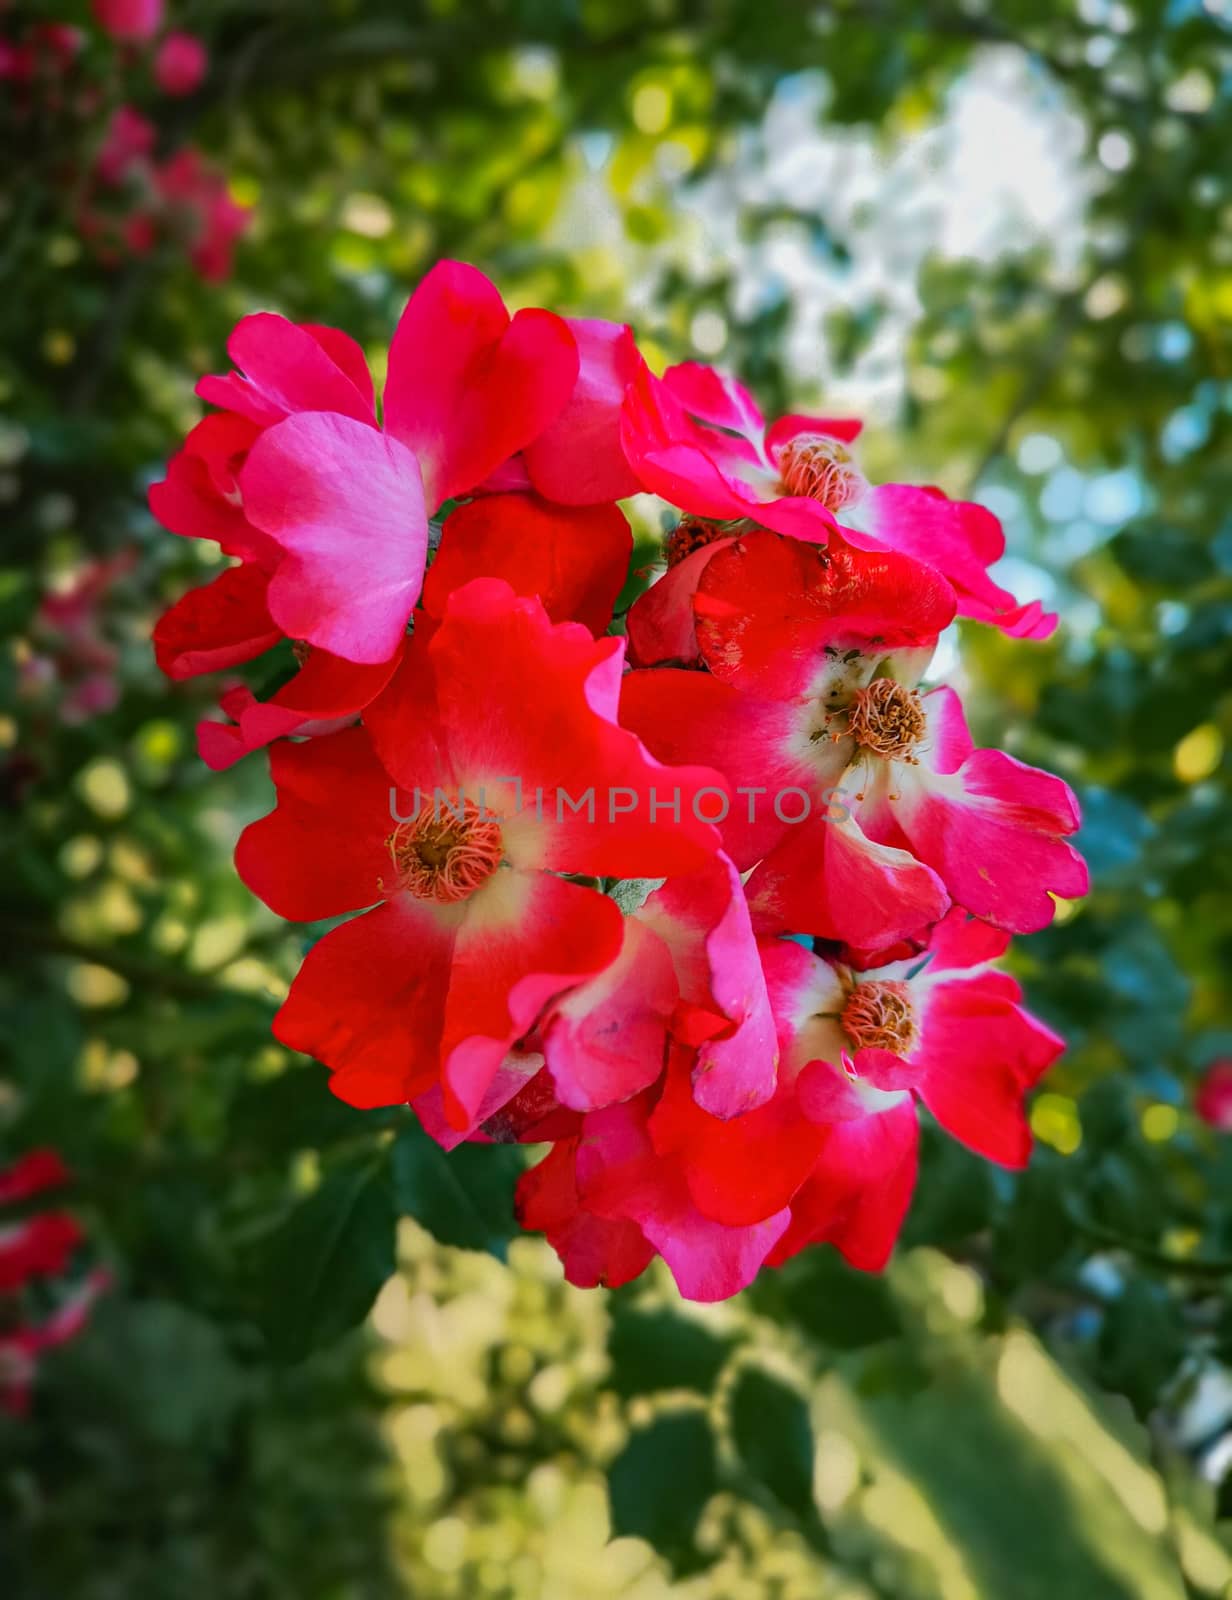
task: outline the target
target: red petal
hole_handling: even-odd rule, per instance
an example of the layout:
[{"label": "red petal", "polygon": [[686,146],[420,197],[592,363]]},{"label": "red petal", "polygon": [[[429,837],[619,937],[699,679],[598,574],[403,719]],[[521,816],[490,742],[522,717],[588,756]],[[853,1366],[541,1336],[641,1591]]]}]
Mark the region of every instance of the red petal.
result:
[{"label": "red petal", "polygon": [[260,655],[284,637],[270,616],[267,605],[268,575],[255,566],[243,565],[226,569],[209,583],[190,590],[162,615],[151,634],[157,664],[169,677],[178,680],[235,666]]},{"label": "red petal", "polygon": [[595,635],[603,634],[611,620],[613,606],[624,582],[632,547],[632,536],[624,515],[613,504],[565,509],[531,495],[509,494],[482,497],[455,510],[445,522],[439,550],[424,581],[424,607],[435,616],[442,616],[449,593],[474,577],[498,577],[509,583],[518,595],[538,594],[552,621],[580,621]]},{"label": "red petal", "polygon": [[810,1244],[823,1240],[834,1243],[851,1265],[866,1271],[878,1272],[887,1264],[908,1209],[915,1183],[918,1160],[918,1127],[915,1107],[908,1101],[882,1114],[838,1124],[831,1130],[816,1170],[793,1200],[791,1225],[769,1260],[776,1265]]},{"label": "red petal", "polygon": [[719,678],[770,698],[789,698],[806,693],[832,653],[854,648],[882,652],[931,644],[954,616],[954,597],[947,583],[932,569],[905,556],[860,552],[836,539],[826,550],[761,531],[741,538],[713,558],[700,580],[694,604],[698,643],[704,661]]},{"label": "red petal", "polygon": [[391,783],[363,729],[355,728],[309,742],[276,744],[270,751],[270,770],[277,792],[277,808],[245,828],[236,847],[236,867],[243,882],[279,915],[296,921],[312,921],[369,906],[382,895],[381,881],[391,882],[393,869],[386,841],[394,826],[390,808]]},{"label": "red petal", "polygon": [[578,355],[575,341],[564,321],[543,310],[521,311],[511,321],[496,288],[476,268],[446,260],[429,271],[407,304],[391,345],[384,401],[385,428],[417,455],[431,506],[473,490],[507,459],[532,442],[563,409],[578,377]]},{"label": "red petal", "polygon": [[950,900],[938,875],[905,851],[869,841],[854,820],[803,823],[756,868],[746,887],[755,928],[770,933],[799,932],[841,941],[863,949],[879,949],[918,932],[946,912]]},{"label": "red petal", "polygon": [[[551,625],[537,599],[516,597],[505,582],[481,578],[454,592],[429,647],[444,741],[457,776],[472,786],[504,775],[522,779],[524,811],[541,810],[542,864],[561,871],[634,877],[693,870],[716,852],[717,834],[693,812],[697,791],[723,785],[719,775],[701,767],[664,768],[648,756],[636,738],[616,725],[623,648],[617,639],[594,640],[578,624]],[[680,796],[680,819],[674,819],[673,801]],[[543,791],[542,807],[536,807],[536,790]]]},{"label": "red petal", "polygon": [[650,1119],[650,1133],[658,1155],[681,1166],[693,1202],[706,1217],[730,1227],[759,1223],[785,1207],[813,1169],[825,1139],[825,1131],[801,1117],[789,1085],[769,1103],[726,1121],[710,1115],[695,1102],[687,1070],[670,1074],[663,1093]]},{"label": "red petal", "polygon": [[621,949],[621,915],[614,902],[592,890],[547,873],[528,874],[505,871],[467,902],[467,914],[459,929],[451,972],[441,1051],[446,1115],[459,1127],[473,1121],[490,1084],[510,1048],[533,1027],[549,1002],[576,984],[608,967]]},{"label": "red petal", "polygon": [[576,1139],[555,1146],[541,1163],[524,1174],[517,1185],[515,1204],[520,1225],[528,1230],[543,1231],[563,1262],[566,1281],[579,1287],[617,1287],[639,1276],[656,1254],[635,1223],[625,1220],[610,1221],[580,1209],[575,1178]]},{"label": "red petal", "polygon": [[224,696],[222,709],[235,719],[233,725],[208,720],[197,725],[198,749],[207,766],[214,770],[224,770],[250,752],[291,734],[335,732],[339,724],[354,717],[384,689],[402,659],[399,651],[390,661],[372,666],[357,665],[322,650],[312,651],[302,668],[266,702],[258,701],[245,689],[238,698]]},{"label": "red petal", "polygon": [[438,1080],[446,993],[458,917],[439,915],[440,909],[403,895],[332,930],[310,950],[274,1023],[275,1036],[289,1047],[311,1054],[335,1071],[330,1087],[340,1099],[361,1108],[403,1103],[424,1092]]}]

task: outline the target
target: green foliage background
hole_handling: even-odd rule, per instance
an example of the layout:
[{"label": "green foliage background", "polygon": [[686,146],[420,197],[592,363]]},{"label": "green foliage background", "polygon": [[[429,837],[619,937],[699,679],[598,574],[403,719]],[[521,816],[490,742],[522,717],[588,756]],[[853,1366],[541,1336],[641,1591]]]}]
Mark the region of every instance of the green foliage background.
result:
[{"label": "green foliage background", "polygon": [[[72,1200],[118,1280],[85,1338],[48,1361],[33,1420],[0,1430],[0,1571],[14,1600],[663,1596],[927,1600],[1142,1600],[1232,1594],[1228,1431],[1232,1407],[1232,1140],[1205,1129],[1190,1109],[1199,1072],[1232,1045],[1221,985],[1230,957],[1228,739],[1232,717],[1232,211],[1228,17],[1218,1],[754,4],[752,0],[215,1],[176,14],[209,38],[214,71],[197,97],[147,106],[169,143],[190,135],[217,156],[257,215],[230,282],[206,288],[171,254],[105,271],[83,254],[64,206],[55,135],[8,147],[0,247],[0,474],[5,674],[0,1145],[58,1144],[78,1174]],[[569,1291],[540,1241],[510,1238],[511,1153],[441,1155],[397,1115],[355,1113],[329,1099],[321,1071],[274,1046],[267,1025],[305,942],[255,905],[232,876],[230,843],[268,799],[260,761],[212,777],[192,752],[209,686],[166,684],[147,652],[150,618],[204,569],[199,551],[153,528],[143,490],[197,413],[192,381],[222,364],[229,326],[258,305],[350,329],[378,360],[410,285],[441,254],[475,260],[518,302],[635,321],[654,360],[702,352],[738,369],[773,413],[881,375],[870,446],[875,468],[986,498],[1008,522],[1014,555],[1061,606],[1062,631],[1044,647],[965,630],[962,667],[981,736],[1067,775],[1082,793],[1095,892],[1017,956],[1033,1005],[1073,1042],[1033,1110],[1041,1145],[1029,1174],[1014,1180],[932,1137],[903,1250],[884,1282],[858,1278],[818,1251],[721,1308],[684,1308],[662,1275],[610,1296]],[[1019,220],[977,254],[950,248],[896,163],[950,129],[964,84],[1011,84],[1043,142],[1071,140],[1075,211],[1052,232]],[[21,682],[42,589],[83,557],[136,545],[142,554],[107,604],[125,693],[116,712],[71,728]],[[873,173],[872,190],[849,206],[818,195],[808,147],[783,181],[781,107],[802,104],[838,169]],[[778,269],[785,252],[824,272],[819,317],[800,354],[800,285]],[[944,198],[946,166],[925,162],[924,200]]]}]

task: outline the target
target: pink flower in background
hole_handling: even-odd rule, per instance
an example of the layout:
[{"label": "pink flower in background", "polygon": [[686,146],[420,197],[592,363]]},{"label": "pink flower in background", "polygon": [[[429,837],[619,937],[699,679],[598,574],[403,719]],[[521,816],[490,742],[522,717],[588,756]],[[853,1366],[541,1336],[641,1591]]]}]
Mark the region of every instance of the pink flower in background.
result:
[{"label": "pink flower in background", "polygon": [[178,30],[167,34],[159,45],[154,58],[153,68],[155,80],[159,88],[169,96],[177,97],[191,95],[203,82],[208,69],[208,52],[203,42],[194,35]]},{"label": "pink flower in background", "polygon": [[1200,1118],[1217,1131],[1232,1133],[1232,1059],[1220,1059],[1212,1063],[1205,1071],[1194,1098],[1194,1108]]},{"label": "pink flower in background", "polygon": [[18,85],[27,85],[41,75],[59,75],[66,71],[80,51],[83,43],[83,35],[79,30],[66,24],[44,23],[30,27],[20,42],[0,39],[0,82],[9,81]]},{"label": "pink flower in background", "polygon": [[31,628],[34,651],[22,665],[22,684],[27,695],[40,697],[51,691],[56,694],[58,716],[67,725],[77,725],[112,709],[119,702],[118,647],[107,635],[105,609],[108,592],[135,565],[136,551],[128,550],[109,558],[88,561],[64,588],[49,590],[41,600]]},{"label": "pink flower in background", "polygon": [[[56,1310],[41,1323],[30,1322],[23,1303],[23,1291],[34,1279],[62,1279],[83,1234],[78,1224],[65,1212],[47,1211],[10,1222],[0,1218],[0,1409],[19,1416],[28,1411],[40,1354],[74,1337],[84,1326],[92,1303],[108,1284],[108,1275],[94,1270],[62,1300]],[[47,1190],[67,1184],[70,1176],[57,1152],[44,1147],[31,1151],[0,1173],[0,1207],[20,1205]]]},{"label": "pink flower in background", "polygon": [[92,0],[93,14],[100,27],[117,41],[128,43],[147,43],[157,35],[162,25],[164,10],[163,0]]},{"label": "pink flower in background", "polygon": [[14,1416],[24,1416],[29,1410],[40,1357],[43,1353],[66,1343],[79,1335],[86,1325],[92,1305],[111,1284],[110,1276],[104,1270],[90,1273],[53,1314],[40,1323],[20,1321],[11,1332],[0,1332],[0,1408]]},{"label": "pink flower in background", "polygon": [[133,171],[140,168],[153,151],[157,137],[156,126],[131,106],[126,104],[118,107],[111,118],[104,140],[95,159],[95,171],[102,182],[112,186],[119,184]]},{"label": "pink flower in background", "polygon": [[25,1201],[50,1188],[61,1187],[69,1182],[70,1174],[58,1152],[48,1147],[40,1147],[28,1152],[8,1167],[0,1170],[0,1205],[8,1205]]},{"label": "pink flower in background", "polygon": [[152,177],[153,188],[168,226],[183,238],[191,263],[206,282],[218,282],[230,275],[234,246],[251,221],[252,211],[232,199],[226,179],[195,147],[184,147],[155,168]]}]

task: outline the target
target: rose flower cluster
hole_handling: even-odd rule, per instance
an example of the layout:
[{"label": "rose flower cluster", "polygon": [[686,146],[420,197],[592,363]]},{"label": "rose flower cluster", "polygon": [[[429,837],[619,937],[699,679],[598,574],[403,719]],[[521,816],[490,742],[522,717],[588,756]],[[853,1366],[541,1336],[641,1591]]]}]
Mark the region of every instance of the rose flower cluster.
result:
[{"label": "rose flower cluster", "polygon": [[[198,745],[214,770],[266,749],[277,804],[240,837],[236,866],[247,886],[284,919],[343,918],[309,950],[273,1026],[279,1041],[326,1064],[334,1093],[357,1108],[409,1104],[438,1143],[522,1141],[551,1147],[518,1184],[519,1221],[548,1235],[572,1283],[619,1285],[661,1254],[685,1297],[718,1300],[814,1242],[829,1241],[856,1267],[879,1270],[891,1251],[917,1176],[918,1107],[980,1155],[1013,1168],[1029,1158],[1024,1096],[1063,1047],[996,964],[1014,933],[1040,929],[1088,880],[1072,844],[1078,807],[1062,780],[972,742],[955,692],[919,686],[940,632],[959,614],[1027,639],[1047,636],[1056,620],[1005,592],[988,575],[1004,544],[993,516],[930,488],[869,484],[856,465],[854,420],[790,415],[769,426],[739,383],[693,362],[653,375],[627,327],[507,308],[474,268],[445,261],[423,279],[396,327],[380,409],[364,354],[343,332],[258,313],[239,322],[228,345],[235,369],[197,385],[210,407],[150,494],[155,517],[174,534],[216,541],[233,562],[170,608],[153,632],[158,662],[176,680],[284,651],[285,681],[264,699],[233,675]],[[662,575],[614,622],[633,547],[622,498],[655,494],[678,513]]]}]

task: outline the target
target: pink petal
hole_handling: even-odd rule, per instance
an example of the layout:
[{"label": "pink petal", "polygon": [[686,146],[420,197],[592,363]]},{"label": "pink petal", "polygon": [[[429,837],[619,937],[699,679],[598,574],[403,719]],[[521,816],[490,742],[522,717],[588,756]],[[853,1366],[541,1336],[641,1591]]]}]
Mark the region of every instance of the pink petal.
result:
[{"label": "pink petal", "polygon": [[711,1011],[727,1022],[722,1031],[698,1047],[692,1072],[693,1092],[698,1104],[717,1118],[732,1118],[766,1102],[774,1092],[779,1055],[773,1017],[740,876],[728,858],[722,855],[700,871],[671,879],[649,897],[637,916],[658,934],[672,954],[683,1000]]},{"label": "pink petal", "polygon": [[626,427],[625,448],[635,466],[642,487],[685,511],[718,521],[737,520],[761,515],[761,504],[746,486],[734,486],[706,452],[689,443],[674,443],[650,450],[635,451]]},{"label": "pink petal", "polygon": [[608,967],[621,949],[622,924],[618,906],[601,894],[548,873],[512,874],[510,910],[496,918],[487,913],[486,888],[467,905],[467,914],[459,929],[451,972],[441,1048],[445,1114],[456,1127],[472,1122],[499,1068],[514,1043],[530,1031],[551,999]]},{"label": "pink petal", "polygon": [[910,1071],[919,1094],[939,1123],[958,1140],[987,1158],[1009,1167],[1025,1167],[1031,1151],[1031,1134],[1023,1102],[1024,1094],[1064,1049],[1064,1041],[1000,993],[998,987],[977,979],[940,984],[929,993],[921,1041],[910,1056]]},{"label": "pink petal", "polygon": [[1010,636],[1037,639],[1047,638],[1056,627],[1057,617],[1045,614],[1038,601],[1019,605],[1011,594],[992,582],[986,569],[1004,554],[1005,541],[999,522],[991,512],[976,503],[951,500],[936,488],[891,484],[874,488],[862,503],[862,512],[872,534],[889,546],[933,565],[951,582],[958,597],[959,614],[996,625]]},{"label": "pink petal", "polygon": [[348,417],[322,413],[293,416],[266,431],[253,447],[240,477],[248,517],[286,552],[269,587],[270,612],[289,637],[306,640],[356,663],[386,662],[398,648],[421,588],[427,553],[428,527],[418,467],[412,454],[396,441]]},{"label": "pink petal", "polygon": [[670,952],[657,933],[636,917],[625,918],[621,953],[603,972],[557,1001],[541,1031],[547,1064],[562,1103],[586,1112],[630,1098],[653,1083],[663,1070],[667,1045],[667,1030],[680,992]]},{"label": "pink petal", "polygon": [[[197,393],[208,402],[244,416],[265,427],[291,414],[306,412],[334,412],[374,427],[375,421],[370,382],[357,387],[353,342],[336,330],[322,330],[298,325],[274,313],[257,313],[241,319],[228,339],[228,353],[240,372],[205,377],[197,384]],[[346,367],[334,360],[334,353],[345,351]]]},{"label": "pink petal", "polygon": [[[439,1083],[415,1098],[414,1108],[426,1132],[447,1151],[472,1138],[482,1139],[488,1131],[488,1124],[514,1102],[503,1122],[510,1121],[518,1108],[516,1104],[523,1092],[546,1076],[543,1070],[543,1055],[535,1051],[515,1050],[506,1056],[483,1097],[471,1123],[460,1131],[450,1123],[446,1114],[444,1089]],[[551,1107],[557,1106],[548,1081]],[[512,1136],[507,1142],[516,1142]]]},{"label": "pink petal", "polygon": [[1074,832],[1079,822],[1078,804],[1070,788],[1060,779],[995,750],[975,750],[954,774],[937,774],[925,766],[895,768],[897,791],[889,806],[895,824],[916,855],[938,872],[954,900],[979,916],[1013,932],[1032,932],[1049,924],[1056,910],[1050,893],[1074,899],[1088,892],[1086,863],[1063,836]]},{"label": "pink petal", "polygon": [[642,362],[630,327],[599,320],[567,319],[578,348],[580,365],[576,386],[563,411],[525,449],[522,456],[532,485],[547,499],[570,505],[594,504],[625,498],[637,492],[639,483],[623,452],[620,434],[620,412],[626,388]]},{"label": "pink petal", "polygon": [[671,367],[664,373],[662,382],[688,411],[696,417],[740,435],[760,448],[765,426],[764,418],[749,391],[732,376],[698,362],[686,362]]}]

